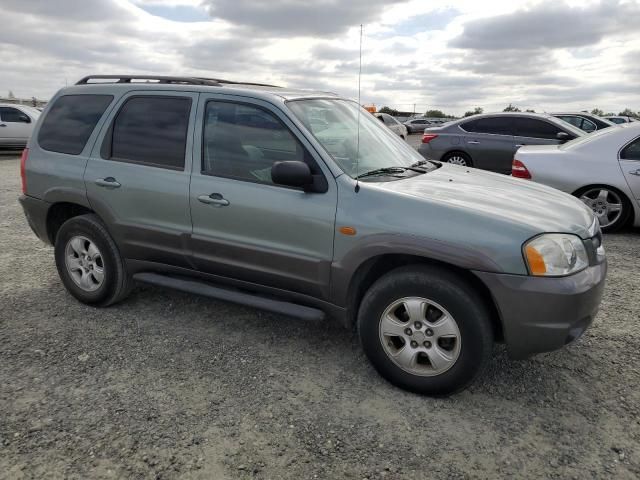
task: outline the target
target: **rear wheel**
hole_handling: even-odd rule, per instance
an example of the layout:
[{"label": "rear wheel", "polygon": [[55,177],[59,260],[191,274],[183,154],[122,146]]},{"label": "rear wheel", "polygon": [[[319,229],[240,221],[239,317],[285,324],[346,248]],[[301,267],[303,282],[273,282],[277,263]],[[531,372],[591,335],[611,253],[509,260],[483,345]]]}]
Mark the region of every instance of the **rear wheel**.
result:
[{"label": "rear wheel", "polygon": [[121,300],[127,296],[131,288],[132,282],[126,270],[124,262],[114,241],[99,218],[94,213],[71,218],[60,227],[55,240],[55,259],[59,275],[67,290],[77,299],[83,303],[100,306],[107,306]]},{"label": "rear wheel", "polygon": [[599,220],[602,230],[606,232],[611,232],[620,229],[626,222],[631,212],[630,202],[622,193],[610,187],[604,186],[599,186],[595,187],[590,187],[577,193],[576,196],[592,210]]},{"label": "rear wheel", "polygon": [[470,156],[462,152],[451,152],[447,154],[442,158],[443,162],[449,163],[465,167],[472,167],[473,165]]},{"label": "rear wheel", "polygon": [[488,312],[478,295],[461,278],[442,268],[423,266],[411,266],[397,269],[383,276],[369,289],[362,302],[358,316],[358,329],[364,351],[376,369],[385,379],[402,388],[419,393],[434,395],[447,395],[463,389],[475,379],[490,356],[493,340]]}]

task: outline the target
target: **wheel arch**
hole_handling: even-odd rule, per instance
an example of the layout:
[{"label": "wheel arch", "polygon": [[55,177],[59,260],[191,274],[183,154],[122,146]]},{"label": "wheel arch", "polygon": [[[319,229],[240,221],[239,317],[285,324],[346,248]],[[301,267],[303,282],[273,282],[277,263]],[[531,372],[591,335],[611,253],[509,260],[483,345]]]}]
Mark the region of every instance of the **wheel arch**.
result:
[{"label": "wheel arch", "polygon": [[47,213],[46,222],[46,230],[47,236],[52,245],[55,244],[56,235],[62,225],[71,218],[78,216],[95,212],[85,206],[71,202],[58,202],[50,206]]},{"label": "wheel arch", "polygon": [[349,326],[355,325],[359,308],[366,291],[380,278],[387,273],[397,268],[410,265],[432,265],[447,269],[455,274],[462,280],[468,284],[478,293],[490,315],[494,338],[498,341],[504,340],[502,321],[499,311],[492,294],[485,284],[476,276],[468,270],[442,261],[410,254],[381,254],[365,260],[357,269],[351,279],[348,289],[346,320]]}]

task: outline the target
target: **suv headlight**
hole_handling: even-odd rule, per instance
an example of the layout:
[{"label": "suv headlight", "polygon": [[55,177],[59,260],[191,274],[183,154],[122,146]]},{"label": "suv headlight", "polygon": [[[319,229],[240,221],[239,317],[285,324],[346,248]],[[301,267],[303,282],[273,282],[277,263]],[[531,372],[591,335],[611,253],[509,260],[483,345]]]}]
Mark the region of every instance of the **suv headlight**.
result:
[{"label": "suv headlight", "polygon": [[536,276],[563,276],[579,272],[589,265],[588,255],[582,239],[576,235],[568,234],[543,234],[528,241],[524,246],[524,255],[530,274]]}]

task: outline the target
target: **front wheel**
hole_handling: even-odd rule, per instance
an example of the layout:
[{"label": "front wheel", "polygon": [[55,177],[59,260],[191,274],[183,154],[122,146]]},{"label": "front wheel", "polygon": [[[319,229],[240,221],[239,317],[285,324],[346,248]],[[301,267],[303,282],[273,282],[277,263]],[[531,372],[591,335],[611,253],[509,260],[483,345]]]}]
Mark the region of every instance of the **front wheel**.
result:
[{"label": "front wheel", "polygon": [[400,387],[414,392],[431,395],[448,395],[464,389],[477,377],[491,354],[493,338],[488,312],[479,296],[463,279],[445,269],[427,266],[411,266],[396,269],[380,278],[365,295],[358,312],[358,329],[363,349],[377,371],[387,380]]}]

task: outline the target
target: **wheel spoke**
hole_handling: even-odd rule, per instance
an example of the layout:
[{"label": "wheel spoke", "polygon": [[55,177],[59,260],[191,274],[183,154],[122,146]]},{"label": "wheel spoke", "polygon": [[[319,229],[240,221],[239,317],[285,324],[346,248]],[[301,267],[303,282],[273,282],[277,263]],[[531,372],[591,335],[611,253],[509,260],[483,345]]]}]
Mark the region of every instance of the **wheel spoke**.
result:
[{"label": "wheel spoke", "polygon": [[591,203],[593,200],[593,199],[589,197],[585,194],[580,197],[580,200],[584,202],[584,203],[591,204]]},{"label": "wheel spoke", "polygon": [[381,327],[383,335],[388,336],[403,336],[404,334],[405,325],[400,322],[394,317],[389,314],[382,318],[381,323]]},{"label": "wheel spoke", "polygon": [[100,255],[100,253],[94,243],[89,243],[89,246],[87,250],[88,255],[92,258],[93,258]]},{"label": "wheel spoke", "polygon": [[606,203],[609,194],[608,190],[602,189],[601,189],[598,195],[597,199],[601,201]]},{"label": "wheel spoke", "polygon": [[434,344],[432,348],[428,349],[426,353],[433,368],[437,371],[447,369],[452,362],[453,358],[436,344]]},{"label": "wheel spoke", "polygon": [[411,348],[409,344],[405,344],[397,353],[393,355],[397,363],[398,363],[404,367],[411,369],[415,367],[416,363],[417,351]]},{"label": "wheel spoke", "polygon": [[94,268],[95,269],[90,272],[97,284],[101,284],[104,278],[104,270],[101,268]]},{"label": "wheel spoke", "polygon": [[81,266],[80,259],[76,257],[72,256],[68,256],[67,259],[67,265],[69,269],[69,270],[74,271],[81,270]]},{"label": "wheel spoke", "polygon": [[451,317],[447,315],[443,315],[437,322],[433,324],[431,328],[434,332],[436,339],[442,337],[457,337],[457,329],[454,321]]},{"label": "wheel spoke", "polygon": [[404,302],[404,305],[411,322],[420,321],[424,321],[425,317],[425,304],[423,300],[419,299],[409,299]]},{"label": "wheel spoke", "polygon": [[622,208],[622,204],[612,203],[607,205],[608,211],[611,213],[615,213],[619,212]]},{"label": "wheel spoke", "polygon": [[84,240],[78,237],[76,237],[71,240],[70,245],[73,251],[79,256],[86,254],[85,244]]},{"label": "wheel spoke", "polygon": [[93,287],[93,283],[91,280],[90,275],[87,271],[82,271],[82,275],[80,279],[80,285],[83,289],[88,290],[89,290]]}]

